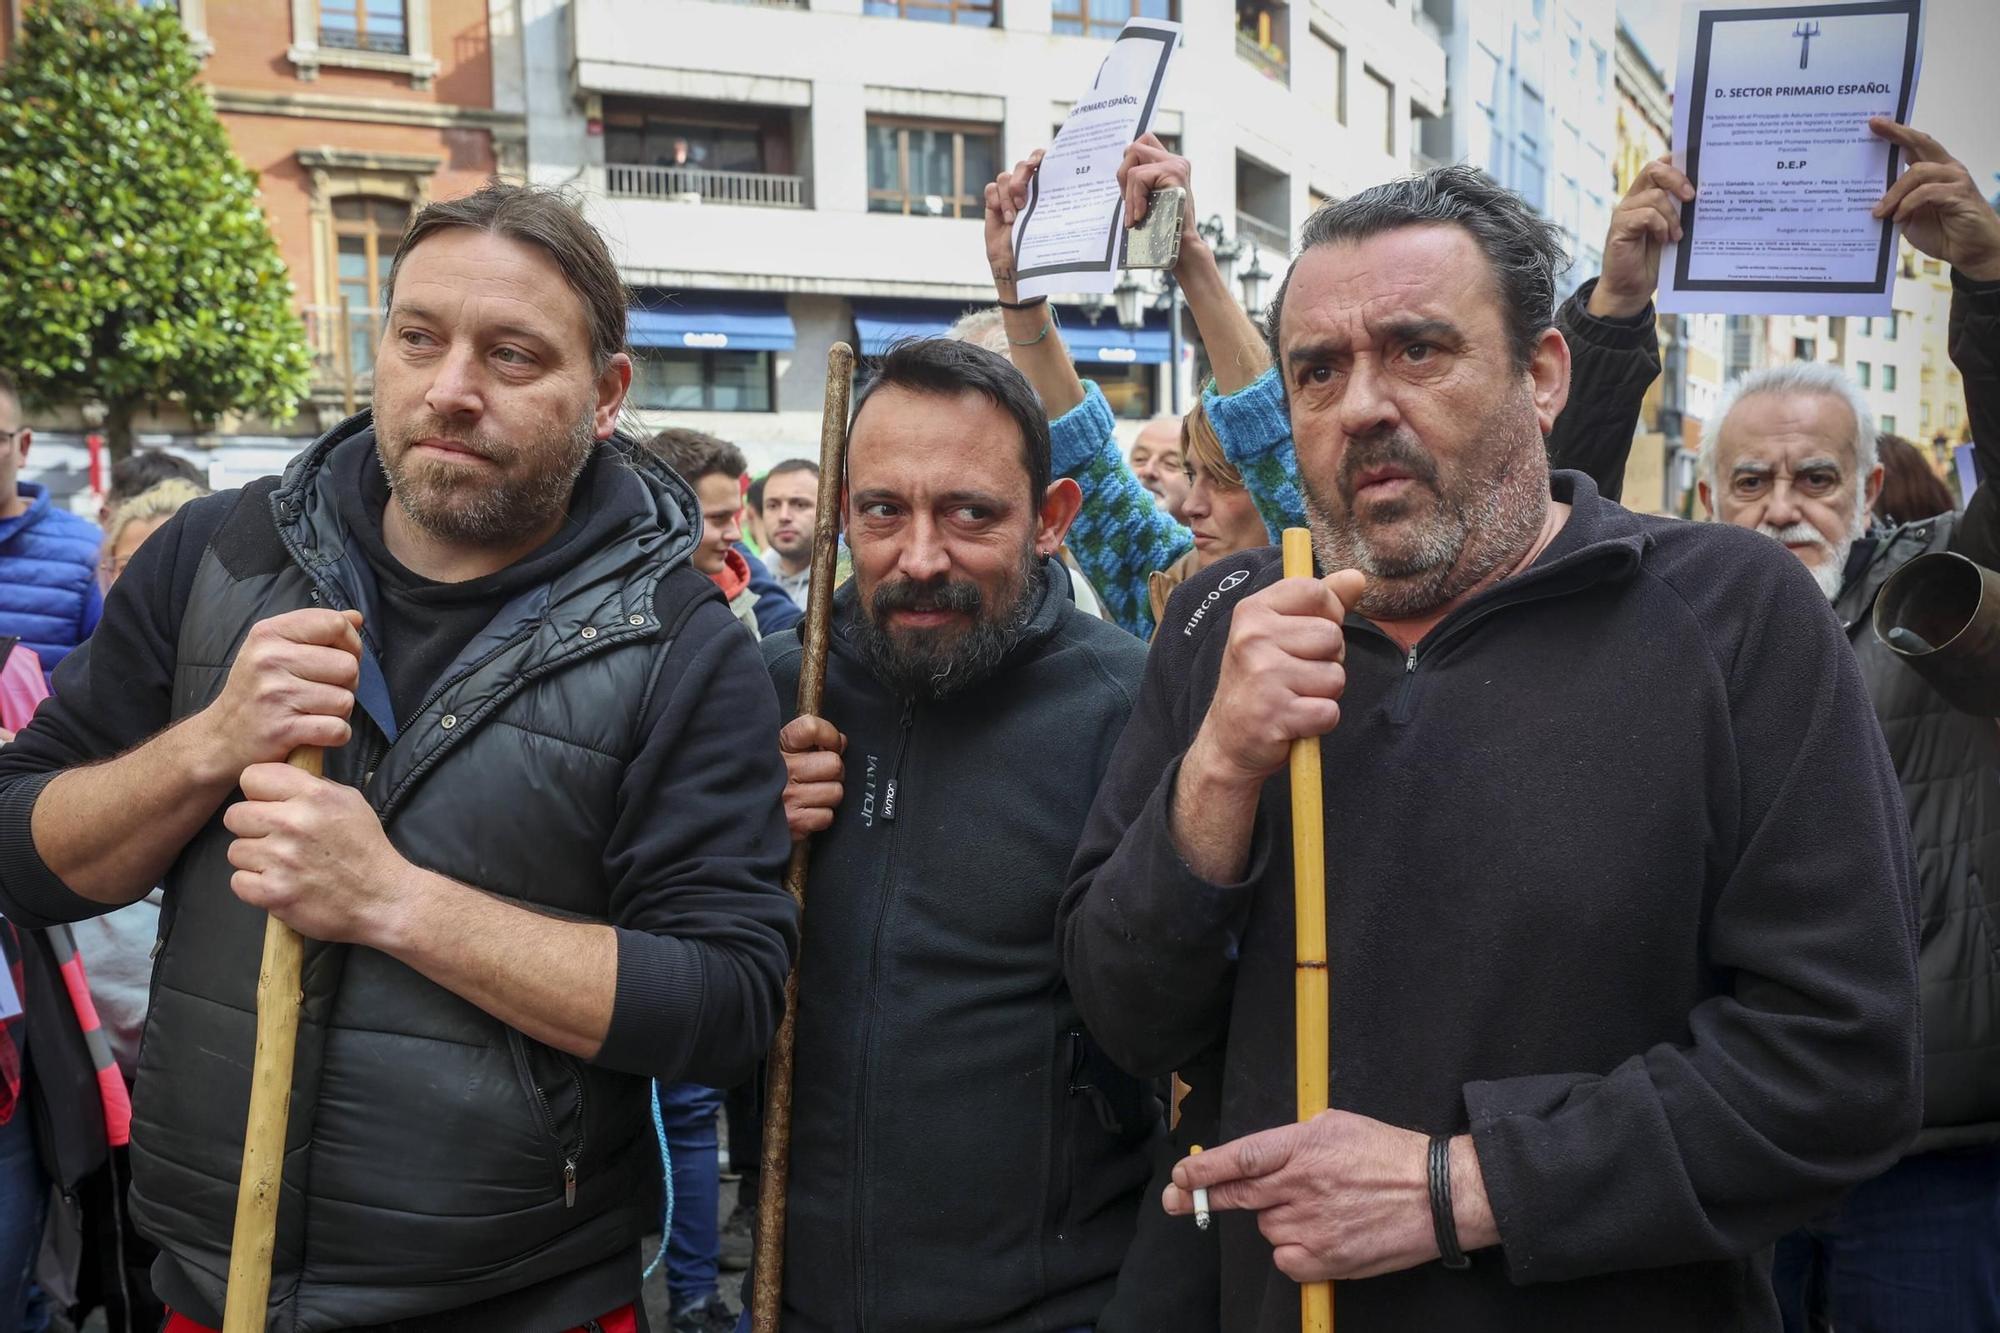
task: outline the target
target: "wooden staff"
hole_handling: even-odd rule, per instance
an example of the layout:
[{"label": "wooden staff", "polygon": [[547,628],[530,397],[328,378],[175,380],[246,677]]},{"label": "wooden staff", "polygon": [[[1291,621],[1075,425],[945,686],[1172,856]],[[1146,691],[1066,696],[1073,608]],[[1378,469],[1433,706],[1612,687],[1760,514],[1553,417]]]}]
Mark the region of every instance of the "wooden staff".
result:
[{"label": "wooden staff", "polygon": [[[257,991],[257,1027],[251,1089],[232,1242],[223,1333],[261,1333],[265,1331],[301,1001],[302,937],[276,917],[267,917]],[[323,751],[314,745],[294,749],[288,762],[315,777],[323,776]]]},{"label": "wooden staff", "polygon": [[[809,599],[801,636],[803,651],[796,710],[799,716],[819,716],[826,670],[839,529],[840,494],[844,474],[853,350],[838,341],[828,351],[816,520],[814,525]],[[786,980],[784,1014],[768,1058],[760,1177],[754,1253],[753,1333],[777,1333],[781,1310],[798,984],[796,966]],[[809,857],[808,839],[793,844],[784,884],[803,914]]]},{"label": "wooden staff", "polygon": [[[1295,905],[1295,1010],[1297,1113],[1302,1123],[1328,1108],[1329,1015],[1330,1003],[1325,914],[1325,870],[1320,743],[1318,737],[1293,741],[1289,755],[1294,859]],[[1301,1333],[1333,1333],[1332,1283],[1321,1281],[1301,1285]],[[1283,531],[1283,573],[1286,578],[1314,578],[1311,536],[1307,529],[1291,528]]]}]

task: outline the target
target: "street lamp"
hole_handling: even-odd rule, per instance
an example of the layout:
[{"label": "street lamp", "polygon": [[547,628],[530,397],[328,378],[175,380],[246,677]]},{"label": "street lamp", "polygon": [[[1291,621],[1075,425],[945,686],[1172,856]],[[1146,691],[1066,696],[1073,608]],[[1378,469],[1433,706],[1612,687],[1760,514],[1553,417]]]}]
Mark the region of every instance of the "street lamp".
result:
[{"label": "street lamp", "polygon": [[1243,292],[1243,303],[1247,311],[1254,317],[1263,310],[1266,302],[1266,285],[1272,274],[1261,265],[1261,247],[1251,242],[1249,266],[1237,276]]},{"label": "street lamp", "polygon": [[1143,323],[1143,303],[1144,289],[1131,270],[1124,270],[1114,288],[1113,295],[1120,325],[1127,330],[1137,330]]},{"label": "street lamp", "polygon": [[1197,225],[1197,232],[1209,244],[1225,289],[1232,283],[1234,266],[1242,251],[1242,246],[1227,236],[1222,218],[1218,214]]}]

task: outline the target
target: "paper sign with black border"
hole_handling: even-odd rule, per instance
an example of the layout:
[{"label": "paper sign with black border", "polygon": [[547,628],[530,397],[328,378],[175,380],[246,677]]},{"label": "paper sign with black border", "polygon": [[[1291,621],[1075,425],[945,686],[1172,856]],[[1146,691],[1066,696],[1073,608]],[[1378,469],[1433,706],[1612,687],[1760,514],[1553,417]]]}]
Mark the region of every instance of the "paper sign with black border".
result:
[{"label": "paper sign with black border", "polygon": [[[1743,21],[1807,20],[1882,14],[1906,14],[1908,24],[1903,56],[1901,84],[1895,120],[1907,124],[1920,49],[1922,0],[1873,0],[1859,4],[1808,4],[1725,10],[1704,10],[1698,17],[1685,154],[1685,172],[1699,183],[1703,117],[1708,102],[1710,55],[1720,25]],[[1887,292],[1893,279],[1895,228],[1890,219],[1881,220],[1876,276],[1870,283],[1772,279],[1740,280],[1702,279],[1689,277],[1696,232],[1695,201],[1684,202],[1681,206],[1683,237],[1677,246],[1673,285],[1679,292],[1727,292],[1841,294],[1875,294]],[[1884,186],[1885,191],[1894,183],[1900,167],[1901,149],[1891,144]]]},{"label": "paper sign with black border", "polygon": [[[1145,133],[1151,124],[1171,58],[1180,35],[1179,31],[1136,27],[1122,31],[1117,41],[1146,40],[1158,42],[1160,47],[1137,123],[1135,138]],[[1015,275],[1018,280],[1075,272],[1102,272],[1112,267],[1116,256],[1123,214],[1122,207],[1113,213],[1107,233],[1104,260],[1038,266],[1019,270]],[[1014,235],[1024,235],[1039,200],[1040,177],[1038,172],[1030,181],[1028,202]],[[1102,77],[1102,65],[1092,84],[1093,91]]]}]

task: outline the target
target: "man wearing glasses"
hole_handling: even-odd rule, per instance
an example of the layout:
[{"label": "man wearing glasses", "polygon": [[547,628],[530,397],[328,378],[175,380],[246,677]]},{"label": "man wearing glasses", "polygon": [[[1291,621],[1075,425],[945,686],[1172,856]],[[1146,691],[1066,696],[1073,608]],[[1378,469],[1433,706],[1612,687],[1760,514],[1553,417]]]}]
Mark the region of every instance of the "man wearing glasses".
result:
[{"label": "man wearing glasses", "polygon": [[101,537],[95,525],[52,503],[45,485],[18,480],[33,436],[24,423],[17,384],[11,375],[0,369],[0,644],[12,640],[34,651],[47,674],[94,629],[102,608],[96,576]]}]

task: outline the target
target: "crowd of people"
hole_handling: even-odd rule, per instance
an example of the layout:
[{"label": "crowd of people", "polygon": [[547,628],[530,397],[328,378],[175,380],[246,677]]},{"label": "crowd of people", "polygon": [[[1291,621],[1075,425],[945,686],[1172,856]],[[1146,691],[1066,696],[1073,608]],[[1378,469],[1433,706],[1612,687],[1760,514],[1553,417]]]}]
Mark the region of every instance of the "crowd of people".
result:
[{"label": "crowd of people", "polygon": [[[854,400],[836,514],[805,458],[754,477],[738,444],[690,429],[625,433],[625,292],[603,240],[558,194],[500,183],[418,213],[391,268],[372,408],[316,440],[281,476],[215,495],[174,455],[142,450],[115,468],[97,531],[18,478],[30,441],[15,385],[0,381],[0,665],[0,937],[9,965],[0,1039],[0,1329],[105,1309],[113,1329],[198,1333],[222,1324],[267,913],[307,938],[269,1326],[436,1331],[642,1329],[643,1240],[657,1232],[674,1333],[749,1327],[734,1288],[756,1233],[765,1055],[798,978],[781,1313],[786,1330],[1272,1333],[1299,1325],[1299,1283],[1334,1279],[1343,1329],[1990,1330],[2000,1313],[2000,489],[1958,499],[1833,366],[1775,365],[1730,385],[1704,433],[1697,522],[1634,515],[1616,503],[1646,392],[1661,370],[1652,293],[1695,183],[1665,159],[1645,167],[1612,216],[1602,271],[1557,302],[1567,259],[1550,225],[1476,169],[1447,166],[1321,206],[1261,326],[1235,303],[1188,206],[1175,272],[1212,375],[1188,414],[1149,423],[1125,451],[1103,391],[1078,375],[1051,305],[1016,288],[1012,235],[1039,153],[985,187],[992,305],[875,360]],[[1876,209],[1952,272],[1951,343],[1982,468],[2000,476],[2000,217],[1928,134],[1876,120],[1910,162]],[[1295,1123],[1291,748],[1321,737],[1333,1110]],[[1194,189],[1188,161],[1147,136],[1119,170],[1128,224],[1162,188]],[[800,715],[804,604],[831,597],[824,706]],[[1274,538],[1308,528],[1316,575],[1284,578]],[[835,585],[811,587],[815,532],[841,536]],[[811,841],[804,913],[780,885],[792,847]],[[285,762],[321,746],[324,778]]]}]

